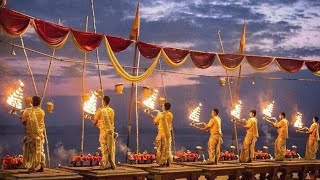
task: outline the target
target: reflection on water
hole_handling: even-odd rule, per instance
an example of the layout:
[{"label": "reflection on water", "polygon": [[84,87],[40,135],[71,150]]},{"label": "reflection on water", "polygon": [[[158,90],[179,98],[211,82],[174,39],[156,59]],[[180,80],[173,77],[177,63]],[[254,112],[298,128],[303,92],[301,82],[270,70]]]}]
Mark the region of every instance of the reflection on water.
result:
[{"label": "reflection on water", "polygon": [[[65,127],[52,127],[48,128],[48,135],[50,148],[51,164],[53,166],[57,166],[58,164],[67,165],[69,162],[70,155],[79,151],[80,147],[80,126],[67,126]],[[201,146],[206,151],[208,137],[209,133],[199,131],[191,129],[175,129],[175,137],[177,150],[195,150],[195,146]],[[0,153],[1,157],[7,154],[22,154],[21,145],[21,140],[23,136],[23,128],[14,126],[9,128],[1,128],[0,145]],[[98,130],[93,127],[86,127],[85,139],[84,143],[85,145],[84,149],[85,153],[95,153],[98,149],[99,145],[98,138]],[[141,129],[139,134],[140,146],[140,151],[144,151],[153,152],[153,141],[156,135],[156,129]],[[121,162],[125,162],[125,153],[127,149],[126,144],[127,132],[124,128],[123,130],[118,130],[120,136],[117,140],[117,161]],[[299,154],[303,157],[304,153],[307,136],[302,136],[291,137],[287,142],[287,148],[289,148],[293,145],[297,145]],[[270,142],[270,137],[263,136],[259,138],[255,149],[262,149],[265,145],[269,147],[269,152],[273,154],[273,143],[267,144],[265,143]],[[226,131],[223,137],[224,141],[222,149],[228,149],[232,141],[231,131],[228,135]],[[136,134],[132,133],[130,144],[130,148],[134,151],[136,151]],[[241,145],[243,138],[243,134],[239,133],[239,144]],[[275,134],[271,137],[275,140]]]}]

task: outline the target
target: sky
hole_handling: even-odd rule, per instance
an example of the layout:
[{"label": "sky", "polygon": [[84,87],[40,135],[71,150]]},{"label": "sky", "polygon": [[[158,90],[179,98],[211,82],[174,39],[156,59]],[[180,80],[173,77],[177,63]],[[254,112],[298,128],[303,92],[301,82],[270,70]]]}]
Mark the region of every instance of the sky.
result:
[{"label": "sky", "polygon": [[[203,51],[221,52],[217,33],[220,29],[225,52],[236,53],[238,49],[242,26],[243,22],[247,22],[247,35],[246,54],[252,54],[291,57],[312,60],[320,60],[320,2],[316,0],[272,0],[268,1],[256,0],[237,1],[233,0],[215,1],[195,0],[190,1],[160,0],[149,1],[144,0],[140,2],[141,19],[140,40],[165,46]],[[320,89],[319,83],[300,81],[276,81],[258,80],[263,76],[274,77],[320,79],[304,68],[297,73],[291,74],[283,72],[274,64],[266,70],[257,72],[245,63],[242,69],[242,75],[247,75],[251,78],[241,80],[241,98],[245,103],[242,117],[247,117],[250,109],[260,110],[263,103],[274,100],[278,103],[275,113],[285,111],[290,115],[300,111],[305,115],[305,124],[309,125],[312,116],[319,114],[318,104],[320,98],[317,94]],[[169,67],[162,60],[162,68],[173,71],[200,74],[204,76],[188,75],[180,75],[168,73],[163,73],[163,80],[167,93],[168,99],[173,105],[172,110],[176,116],[175,127],[188,127],[187,113],[200,102],[204,104],[202,116],[202,121],[207,121],[210,117],[210,112],[213,107],[220,107],[221,115],[229,126],[230,103],[226,87],[220,87],[217,78],[205,76],[210,75],[225,75],[225,71],[216,60],[212,66],[204,70],[196,68],[190,60],[180,68]],[[54,126],[70,124],[76,125],[80,124],[81,65],[54,61],[46,100],[53,99],[56,106],[55,112],[47,116],[49,125]],[[56,22],[60,19],[62,25],[71,27],[75,29],[84,30],[86,16],[89,15],[89,31],[93,31],[91,6],[88,0],[60,0],[50,1],[36,0],[28,1],[8,0],[7,7],[50,22]],[[30,95],[34,94],[23,51],[15,49],[17,56],[10,56],[11,47],[0,42],[0,84],[1,106],[0,110],[1,124],[19,124],[6,114],[9,108],[5,103],[8,92],[17,86],[17,80],[21,79],[26,83],[25,94]],[[97,31],[101,33],[128,38],[135,13],[137,1],[113,0],[106,1],[94,1]],[[118,127],[125,127],[127,122],[130,83],[121,78],[111,67],[102,66],[102,80],[105,91],[112,99],[111,104],[118,113]],[[35,76],[37,88],[42,91],[49,62],[49,58],[28,52],[32,70]],[[36,34],[31,27],[28,32],[23,36],[26,46],[48,54],[53,52]],[[55,53],[57,57],[68,59],[83,60],[84,54],[75,48],[70,38],[66,45]],[[99,88],[97,66],[89,65],[86,71],[86,91]],[[139,92],[143,86],[160,89],[160,95],[164,96],[163,87],[160,73],[155,72],[146,80],[139,84]],[[133,48],[129,47],[126,51],[116,54],[122,64],[131,66],[133,57]],[[114,94],[114,85],[120,82],[125,84],[125,90],[122,96]],[[142,127],[152,127],[151,120],[140,111],[140,116],[143,120]],[[101,61],[110,63],[104,48],[99,48]],[[1,40],[20,44],[20,39],[10,39],[1,34]],[[95,52],[88,54],[88,61],[96,62]],[[147,67],[151,62],[141,58],[141,66]],[[237,70],[229,73],[233,75],[239,74]],[[233,91],[237,81],[234,78]],[[252,85],[253,80],[257,83]]]}]

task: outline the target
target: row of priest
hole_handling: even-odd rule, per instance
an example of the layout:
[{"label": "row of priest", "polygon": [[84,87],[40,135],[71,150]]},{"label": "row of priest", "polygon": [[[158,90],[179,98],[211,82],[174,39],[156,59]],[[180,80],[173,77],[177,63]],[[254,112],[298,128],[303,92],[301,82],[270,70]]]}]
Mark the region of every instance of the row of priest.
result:
[{"label": "row of priest", "polygon": [[[44,137],[44,120],[45,112],[40,108],[41,101],[40,97],[34,96],[31,101],[32,106],[24,110],[21,118],[26,130],[26,134],[23,140],[23,159],[25,167],[31,172],[36,171],[42,171],[45,164],[45,156],[43,151]],[[115,140],[117,136],[115,132],[115,114],[113,110],[109,105],[110,101],[110,97],[104,95],[103,100],[103,106],[95,111],[93,123],[99,130],[99,139],[102,157],[101,166],[102,169],[116,169],[115,156]],[[172,151],[171,151],[173,115],[170,111],[172,105],[166,101],[162,106],[162,111],[152,110],[144,111],[152,117],[154,124],[158,129],[158,133],[155,139],[156,155],[156,162],[161,166],[170,166],[173,159]],[[212,111],[210,120],[206,123],[192,124],[201,130],[210,132],[210,137],[208,141],[208,146],[209,162],[212,164],[217,164],[219,160],[223,134],[221,129],[222,121],[219,115],[219,110],[215,108]],[[233,121],[246,129],[246,136],[245,136],[239,158],[240,162],[251,162],[254,157],[255,147],[255,143],[259,137],[258,122],[256,116],[256,110],[251,110],[248,119],[233,118]],[[288,133],[289,122],[286,118],[286,113],[280,112],[279,119],[268,117],[263,118],[271,123],[278,131],[278,135],[274,143],[275,153],[275,160],[279,161],[284,160],[286,149],[286,142],[289,136]],[[315,159],[318,148],[319,132],[319,126],[318,121],[319,119],[316,115],[310,128],[299,128],[297,132],[305,133],[309,135],[306,147],[305,158],[310,160]],[[156,111],[156,116],[151,113]]]},{"label": "row of priest", "polygon": [[[243,142],[242,147],[240,152],[239,161],[245,163],[251,162],[254,157],[255,149],[255,143],[259,137],[258,122],[256,116],[256,110],[251,110],[248,119],[233,119],[234,122],[238,124],[246,130],[246,134]],[[213,164],[217,164],[219,160],[222,138],[221,123],[221,119],[219,116],[219,109],[212,109],[212,116],[208,123],[198,123],[199,130],[210,131],[210,137],[208,141],[208,147],[209,161]],[[289,122],[286,118],[286,114],[283,112],[281,112],[278,119],[270,117],[264,117],[264,119],[271,123],[277,130],[278,135],[275,141],[274,146],[274,155],[276,161],[283,161],[286,153],[286,142],[289,136],[288,131],[289,126]],[[312,121],[312,125],[308,128],[306,127],[297,129],[297,132],[304,133],[308,134],[309,136],[306,146],[305,159],[311,160],[316,159],[316,154],[318,149],[319,131],[319,126],[318,122],[319,118],[315,116]],[[204,127],[199,127],[200,124]]]}]

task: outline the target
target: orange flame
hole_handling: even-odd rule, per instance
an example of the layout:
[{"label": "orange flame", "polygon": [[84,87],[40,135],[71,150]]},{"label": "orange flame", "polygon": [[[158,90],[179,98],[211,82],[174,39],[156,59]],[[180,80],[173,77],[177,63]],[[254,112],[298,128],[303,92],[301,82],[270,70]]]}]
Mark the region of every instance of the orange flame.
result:
[{"label": "orange flame", "polygon": [[294,127],[298,128],[302,128],[303,127],[302,118],[302,113],[298,112],[297,111],[296,120],[294,123]]},{"label": "orange flame", "polygon": [[8,97],[7,102],[9,105],[16,109],[22,109],[23,92],[24,84],[23,82],[19,80],[19,86],[17,90],[16,90]]},{"label": "orange flame", "polygon": [[235,106],[233,110],[231,110],[231,115],[237,119],[240,119],[241,116],[242,102],[240,99],[239,101]]},{"label": "orange flame", "polygon": [[275,102],[273,100],[272,103],[268,104],[264,110],[263,108],[263,114],[268,117],[272,117],[272,114],[274,107]]},{"label": "orange flame", "polygon": [[189,116],[189,119],[195,122],[199,122],[200,120],[200,114],[202,105],[200,102],[199,104],[196,108],[192,110]]},{"label": "orange flame", "polygon": [[83,110],[88,113],[91,114],[95,114],[96,110],[97,102],[97,95],[96,97],[95,93],[91,92],[91,94],[88,100],[84,102]]},{"label": "orange flame", "polygon": [[153,94],[147,99],[144,101],[143,100],[143,104],[149,108],[150,109],[155,109],[155,102],[157,101],[158,91],[159,90],[154,90]]}]

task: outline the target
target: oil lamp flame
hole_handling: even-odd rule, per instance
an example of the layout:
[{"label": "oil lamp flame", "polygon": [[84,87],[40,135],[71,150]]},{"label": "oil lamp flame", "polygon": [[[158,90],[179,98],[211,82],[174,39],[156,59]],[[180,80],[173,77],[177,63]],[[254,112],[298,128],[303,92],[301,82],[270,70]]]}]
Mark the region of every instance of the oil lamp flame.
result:
[{"label": "oil lamp flame", "polygon": [[200,102],[199,104],[196,108],[192,110],[189,116],[189,119],[193,121],[194,122],[199,122],[200,120],[200,114],[202,105]]},{"label": "oil lamp flame", "polygon": [[242,102],[240,99],[239,101],[235,106],[233,110],[231,110],[231,114],[234,118],[239,119],[240,119],[241,116]]},{"label": "oil lamp flame", "polygon": [[154,91],[150,97],[144,101],[143,102],[144,105],[148,108],[153,110],[154,108],[155,110],[155,102],[157,101],[158,91],[159,90],[154,90]]},{"label": "oil lamp flame", "polygon": [[272,114],[274,107],[275,102],[273,101],[272,103],[268,104],[266,108],[264,109],[263,110],[263,114],[267,117],[272,117]]},{"label": "oil lamp flame", "polygon": [[91,92],[91,94],[88,100],[84,102],[83,110],[88,113],[91,114],[95,114],[96,110],[97,102],[97,97],[95,93]]},{"label": "oil lamp flame", "polygon": [[24,84],[23,82],[19,80],[19,86],[17,90],[16,90],[8,97],[7,102],[9,105],[16,109],[17,109],[21,110],[22,108],[23,92]]},{"label": "oil lamp flame", "polygon": [[297,113],[296,120],[294,124],[294,127],[298,128],[302,128],[303,127],[302,118],[302,113],[298,112]]}]

